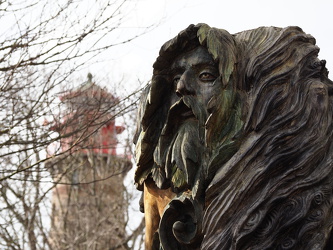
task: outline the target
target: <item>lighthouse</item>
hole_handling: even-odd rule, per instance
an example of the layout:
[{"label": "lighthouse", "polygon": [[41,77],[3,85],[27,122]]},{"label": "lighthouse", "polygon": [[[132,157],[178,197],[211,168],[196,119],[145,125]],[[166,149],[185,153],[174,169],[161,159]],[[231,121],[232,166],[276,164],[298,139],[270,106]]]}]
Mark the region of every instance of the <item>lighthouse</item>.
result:
[{"label": "lighthouse", "polygon": [[92,75],[88,73],[88,79],[77,88],[63,92],[60,96],[60,100],[64,108],[63,114],[50,128],[58,133],[61,137],[56,157],[54,157],[46,163],[56,184],[53,189],[52,196],[52,217],[50,236],[52,248],[57,249],[96,249],[126,249],[125,242],[126,235],[125,228],[127,219],[126,214],[128,206],[126,192],[123,182],[125,176],[132,166],[129,156],[117,155],[117,136],[124,131],[125,127],[116,125],[115,120],[118,99],[106,90],[93,82]]}]

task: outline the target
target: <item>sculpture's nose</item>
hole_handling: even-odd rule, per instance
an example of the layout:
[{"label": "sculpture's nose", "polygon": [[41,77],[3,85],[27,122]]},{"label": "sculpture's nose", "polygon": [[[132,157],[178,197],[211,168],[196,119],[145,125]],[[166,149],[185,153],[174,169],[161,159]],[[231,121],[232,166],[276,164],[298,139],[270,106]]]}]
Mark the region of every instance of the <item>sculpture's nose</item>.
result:
[{"label": "sculpture's nose", "polygon": [[193,88],[194,80],[190,72],[184,72],[181,76],[177,83],[176,92],[177,95],[181,97],[181,96],[188,95],[195,95],[195,89]]}]

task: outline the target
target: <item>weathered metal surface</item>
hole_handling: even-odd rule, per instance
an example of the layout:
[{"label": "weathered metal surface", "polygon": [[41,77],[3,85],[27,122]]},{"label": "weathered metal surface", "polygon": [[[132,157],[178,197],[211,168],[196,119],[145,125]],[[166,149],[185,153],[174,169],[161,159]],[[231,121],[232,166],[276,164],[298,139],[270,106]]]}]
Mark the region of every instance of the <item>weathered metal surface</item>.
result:
[{"label": "weathered metal surface", "polygon": [[[315,39],[297,27],[278,28],[274,27],[264,27],[233,34],[221,29],[212,28],[205,24],[190,26],[173,39],[164,44],[154,65],[152,82],[143,95],[140,110],[137,134],[135,138],[137,169],[135,179],[137,186],[141,191],[147,179],[155,181],[157,192],[170,187],[176,196],[164,210],[159,227],[159,237],[155,237],[155,245],[168,249],[332,249],[333,201],[333,166],[332,151],[333,83],[328,77],[325,61],[318,59],[319,48],[315,44]],[[146,249],[152,249],[152,242],[146,244]]]}]

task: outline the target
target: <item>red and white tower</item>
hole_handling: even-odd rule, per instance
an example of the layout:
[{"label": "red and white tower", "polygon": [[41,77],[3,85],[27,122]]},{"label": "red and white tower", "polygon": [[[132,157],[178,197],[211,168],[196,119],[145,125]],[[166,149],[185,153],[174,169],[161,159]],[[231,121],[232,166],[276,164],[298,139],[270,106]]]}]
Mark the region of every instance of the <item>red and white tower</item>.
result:
[{"label": "red and white tower", "polygon": [[57,131],[61,137],[58,155],[47,163],[54,180],[57,184],[53,190],[52,205],[52,222],[51,235],[53,247],[57,249],[109,249],[119,245],[119,249],[125,249],[122,242],[126,236],[125,227],[127,204],[123,182],[125,175],[132,166],[129,157],[117,156],[117,134],[124,132],[124,127],[115,125],[115,114],[117,107],[118,99],[104,89],[92,82],[92,76],[88,73],[88,81],[82,84],[78,88],[63,93],[60,98],[65,107],[65,111],[60,120],[53,125],[51,129]]}]

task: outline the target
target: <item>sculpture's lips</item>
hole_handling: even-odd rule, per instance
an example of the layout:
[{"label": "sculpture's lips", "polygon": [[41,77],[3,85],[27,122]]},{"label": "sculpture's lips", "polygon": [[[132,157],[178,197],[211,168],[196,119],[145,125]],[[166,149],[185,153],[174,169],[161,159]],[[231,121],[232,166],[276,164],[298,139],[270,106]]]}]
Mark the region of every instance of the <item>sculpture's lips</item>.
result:
[{"label": "sculpture's lips", "polygon": [[162,135],[163,134],[173,133],[171,132],[182,123],[189,119],[192,119],[196,117],[193,111],[190,106],[189,104],[189,106],[184,103],[183,98],[179,100],[171,106],[168,114],[166,123],[163,129]]},{"label": "sculpture's lips", "polygon": [[183,96],[176,102],[170,107],[169,113],[169,117],[172,119],[176,120],[180,119],[183,120],[190,119],[194,118],[202,122],[205,122],[207,118],[207,112],[200,102],[193,96]]},{"label": "sculpture's lips", "polygon": [[170,116],[174,116],[174,118],[178,117],[178,119],[181,118],[182,120],[185,119],[196,117],[190,105],[187,105],[184,101],[182,97],[180,100],[179,100],[171,106],[169,114]]}]

